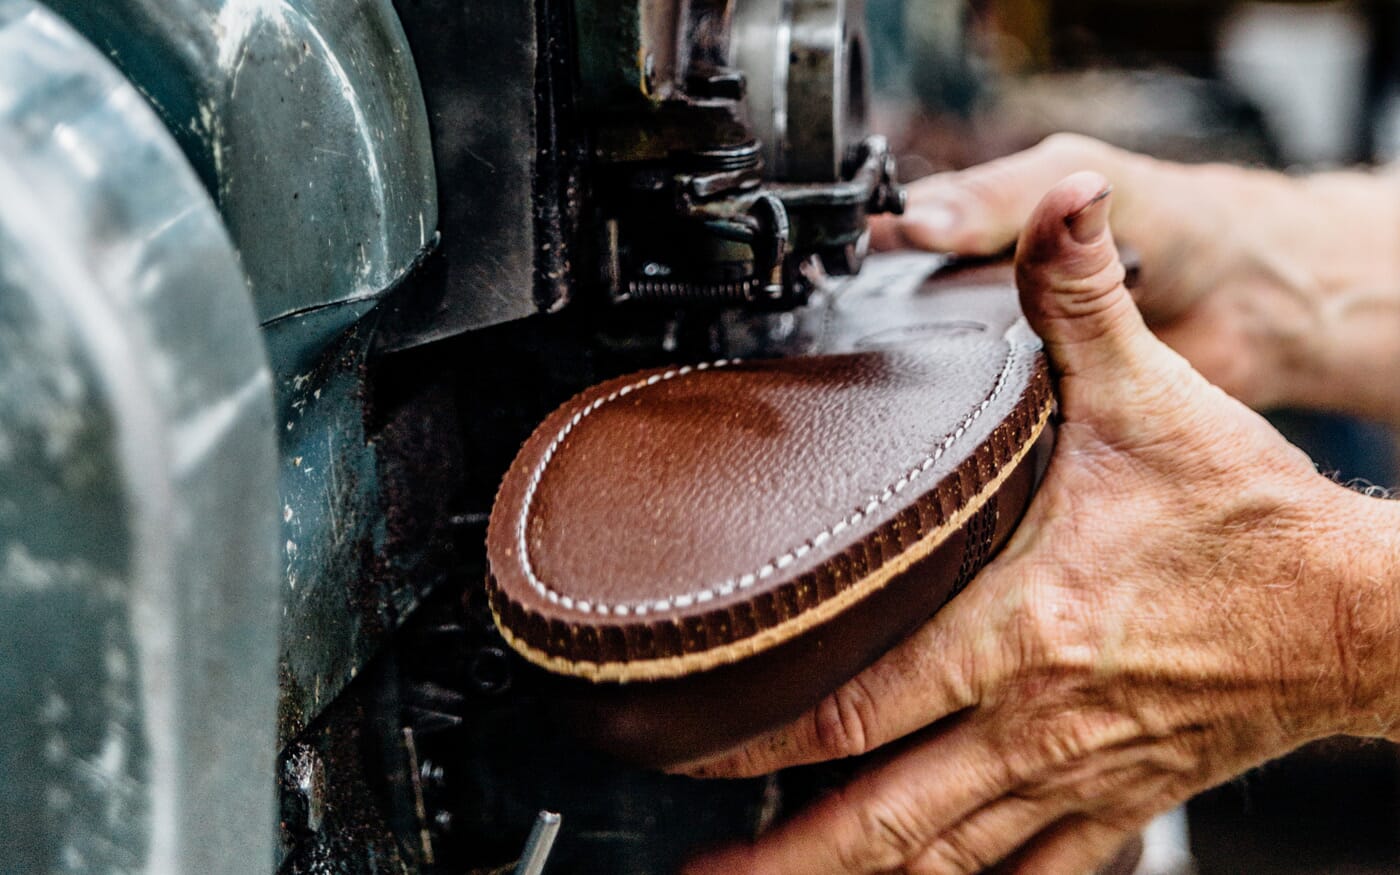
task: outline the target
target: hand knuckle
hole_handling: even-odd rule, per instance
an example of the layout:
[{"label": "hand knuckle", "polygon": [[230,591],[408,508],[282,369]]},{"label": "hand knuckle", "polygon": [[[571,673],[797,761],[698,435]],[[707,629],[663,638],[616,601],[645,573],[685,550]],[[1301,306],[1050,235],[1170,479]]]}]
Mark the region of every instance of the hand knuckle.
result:
[{"label": "hand knuckle", "polygon": [[921,870],[940,875],[970,875],[983,871],[992,865],[995,861],[989,854],[983,853],[974,837],[965,831],[955,831],[942,835],[930,845],[921,859],[925,863]]},{"label": "hand knuckle", "polygon": [[1012,617],[1009,642],[1016,650],[1015,654],[1023,671],[1051,674],[1061,677],[1082,676],[1092,671],[1099,651],[1101,637],[1096,627],[1100,624],[1095,582],[1100,576],[1091,556],[1084,556],[1085,564],[1076,570],[1062,569],[1057,580],[1028,588],[1025,600]]},{"label": "hand knuckle", "polygon": [[925,842],[924,829],[919,816],[911,807],[896,801],[884,800],[875,800],[864,805],[861,809],[862,834],[867,837],[867,849],[870,859],[861,861],[880,869],[896,868],[906,863],[923,849]]},{"label": "hand knuckle", "polygon": [[815,734],[820,751],[830,759],[859,756],[871,750],[875,744],[876,706],[866,686],[857,678],[844,685],[825,699],[814,712]]},{"label": "hand knuckle", "polygon": [[1057,132],[1046,137],[1036,147],[1044,153],[1065,159],[1088,159],[1094,157],[1105,148],[1104,144],[1097,140],[1081,134],[1066,132]]}]

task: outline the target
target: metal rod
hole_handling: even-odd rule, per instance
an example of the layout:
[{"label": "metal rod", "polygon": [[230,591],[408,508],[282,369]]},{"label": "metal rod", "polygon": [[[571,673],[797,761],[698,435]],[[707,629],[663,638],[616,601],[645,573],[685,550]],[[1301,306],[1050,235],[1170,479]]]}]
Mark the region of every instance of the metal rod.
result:
[{"label": "metal rod", "polygon": [[515,870],[514,875],[542,875],[561,826],[562,818],[560,814],[548,811],[541,811],[538,816],[526,842],[520,861]]}]

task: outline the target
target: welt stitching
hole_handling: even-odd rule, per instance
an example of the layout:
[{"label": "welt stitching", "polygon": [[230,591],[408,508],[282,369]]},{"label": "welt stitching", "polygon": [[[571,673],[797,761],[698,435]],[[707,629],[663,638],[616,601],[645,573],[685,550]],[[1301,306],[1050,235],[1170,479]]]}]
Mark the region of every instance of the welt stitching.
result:
[{"label": "welt stitching", "polygon": [[553,604],[586,614],[596,613],[602,616],[644,616],[648,613],[684,609],[751,588],[759,582],[786,568],[875,513],[929,471],[999,397],[1004,390],[1017,352],[1017,345],[1009,340],[1007,356],[989,395],[969,412],[960,425],[946,436],[921,462],[853,513],[756,570],[697,591],[652,601],[616,605],[575,599],[554,590],[538,578],[530,562],[526,534],[531,505],[547,467],[568,436],[588,417],[604,406],[641,389],[699,372],[727,367],[739,363],[741,359],[726,359],[673,369],[630,384],[595,400],[574,414],[547,447],[526,488],[517,529],[517,545],[523,571],[531,587]]}]

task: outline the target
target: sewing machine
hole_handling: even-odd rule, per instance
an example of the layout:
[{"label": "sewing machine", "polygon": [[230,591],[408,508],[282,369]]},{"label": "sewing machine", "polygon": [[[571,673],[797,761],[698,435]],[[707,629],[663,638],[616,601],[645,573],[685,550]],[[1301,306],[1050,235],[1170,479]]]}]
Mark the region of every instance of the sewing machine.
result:
[{"label": "sewing machine", "polygon": [[543,715],[537,675],[503,647],[482,598],[484,528],[496,485],[518,444],[550,409],[589,384],[640,367],[727,355],[801,352],[828,279],[861,269],[869,215],[903,209],[886,143],[866,133],[868,60],[860,0],[0,0],[0,490],[1,772],[0,839],[17,871],[484,872],[664,872],[702,843],[747,836],[835,779],[819,770],[752,782],[705,784],[625,768],[578,747]]}]

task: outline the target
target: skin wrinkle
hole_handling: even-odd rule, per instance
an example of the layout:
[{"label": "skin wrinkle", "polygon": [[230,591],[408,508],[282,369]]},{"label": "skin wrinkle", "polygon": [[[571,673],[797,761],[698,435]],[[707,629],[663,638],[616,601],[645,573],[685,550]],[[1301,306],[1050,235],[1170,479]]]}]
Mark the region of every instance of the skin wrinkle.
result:
[{"label": "skin wrinkle", "polygon": [[870,694],[863,679],[857,677],[833,693],[822,706],[818,706],[815,731],[820,747],[838,757],[859,756],[872,748],[871,742],[879,738],[875,700]]},{"label": "skin wrinkle", "polygon": [[[1397,569],[1395,552],[1380,555],[1380,571],[1365,575],[1353,594],[1339,593],[1338,603],[1346,606],[1338,639],[1339,647],[1356,652],[1348,661],[1359,666],[1369,665],[1384,658],[1384,650],[1378,643],[1388,630],[1386,618],[1392,615],[1385,604],[1386,596],[1392,589],[1390,582],[1395,579]],[[1388,713],[1386,700],[1372,691],[1368,694],[1358,680],[1353,690],[1358,717],[1368,734],[1393,737],[1397,719],[1394,702],[1389,704]]]},{"label": "skin wrinkle", "polygon": [[964,822],[940,835],[916,858],[909,861],[906,871],[911,873],[934,872],[977,873],[1000,860],[1008,851],[1000,846],[1005,844],[1007,834],[1018,827],[1022,831],[1044,827],[1052,816],[1041,801],[1024,799],[1012,794],[1004,799],[986,806],[970,815]]},{"label": "skin wrinkle", "polygon": [[[1380,549],[1371,554],[1360,552],[1340,560],[1357,573],[1357,585],[1338,594],[1338,599],[1344,602],[1353,598],[1356,606],[1345,626],[1337,630],[1339,645],[1347,651],[1349,664],[1386,667],[1390,671],[1372,670],[1354,674],[1351,707],[1355,731],[1370,735],[1378,725],[1385,728],[1382,737],[1395,738],[1394,728],[1400,715],[1400,703],[1392,696],[1397,683],[1397,657],[1393,622],[1398,614],[1394,582],[1400,574],[1400,528],[1392,517],[1388,526],[1383,519],[1373,530]],[[1360,610],[1363,600],[1373,601],[1374,612]],[[1358,620],[1369,615],[1376,617],[1374,623],[1369,624]],[[1384,501],[1380,505],[1389,509],[1399,507],[1394,502]],[[1342,527],[1346,516],[1338,515],[1336,526]],[[1373,502],[1377,499],[1357,499]]]},{"label": "skin wrinkle", "polygon": [[[1356,607],[1352,612],[1353,617],[1365,617],[1368,612],[1361,610],[1361,601],[1369,597],[1378,599],[1383,603],[1375,613],[1376,621],[1374,627],[1352,621],[1358,637],[1349,642],[1357,653],[1352,663],[1365,665],[1386,664],[1388,657],[1393,657],[1385,648],[1386,632],[1393,632],[1386,620],[1394,616],[1393,582],[1400,573],[1400,553],[1392,540],[1390,548],[1378,556],[1380,571],[1362,576],[1362,584],[1355,593]],[[1367,678],[1372,672],[1358,673],[1355,688],[1357,706],[1353,731],[1365,736],[1395,739],[1400,718],[1400,703],[1389,701],[1385,693],[1393,688],[1394,677],[1375,671],[1376,678]]]}]

